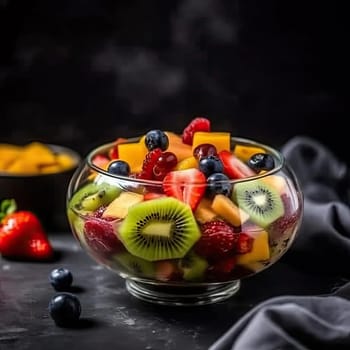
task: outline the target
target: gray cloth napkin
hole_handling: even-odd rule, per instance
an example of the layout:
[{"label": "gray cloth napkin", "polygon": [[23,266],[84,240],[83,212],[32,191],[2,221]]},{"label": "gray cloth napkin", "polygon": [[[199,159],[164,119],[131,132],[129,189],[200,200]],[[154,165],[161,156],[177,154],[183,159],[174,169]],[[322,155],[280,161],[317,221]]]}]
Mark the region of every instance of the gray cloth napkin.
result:
[{"label": "gray cloth napkin", "polygon": [[211,346],[209,350],[237,349],[241,350],[310,349],[350,349],[350,283],[343,282],[350,279],[350,219],[349,194],[350,184],[347,165],[336,158],[332,152],[319,142],[307,137],[299,136],[292,139],[282,147],[282,152],[298,178],[304,194],[304,216],[300,231],[289,252],[283,257],[284,261],[310,271],[320,271],[337,276],[343,285],[332,294],[326,295],[304,296],[288,295],[271,298],[254,307],[237,322]]}]

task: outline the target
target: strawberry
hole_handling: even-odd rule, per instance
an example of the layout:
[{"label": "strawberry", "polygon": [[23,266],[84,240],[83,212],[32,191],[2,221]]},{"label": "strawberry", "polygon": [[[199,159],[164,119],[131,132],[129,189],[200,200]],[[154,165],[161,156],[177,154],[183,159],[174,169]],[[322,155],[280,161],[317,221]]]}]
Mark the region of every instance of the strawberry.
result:
[{"label": "strawberry", "polygon": [[234,228],[223,221],[217,220],[207,222],[202,225],[202,235],[197,243],[196,242],[195,249],[197,254],[211,260],[219,260],[228,255],[232,253],[238,240],[239,234],[234,232]]},{"label": "strawberry", "polygon": [[49,240],[39,219],[33,212],[24,210],[17,211],[15,200],[5,200],[1,203],[0,244],[0,252],[3,257],[14,259],[27,260],[48,260],[53,258],[54,252]]},{"label": "strawberry", "polygon": [[218,155],[224,167],[224,172],[229,178],[234,179],[238,179],[256,175],[256,173],[242,161],[229,151],[227,150],[221,150]]},{"label": "strawberry", "polygon": [[206,188],[206,180],[205,176],[202,172],[195,168],[189,168],[189,169],[173,171],[169,172],[164,178],[163,183],[163,188],[164,192],[168,195],[176,198],[182,201],[190,206],[193,211],[194,211],[199,203],[205,192]]},{"label": "strawberry", "polygon": [[148,192],[144,194],[144,198],[143,199],[144,201],[149,200],[155,199],[163,197],[165,197],[165,194],[154,192]]},{"label": "strawberry", "polygon": [[185,127],[183,131],[182,138],[183,143],[190,145],[192,145],[193,141],[193,137],[194,133],[198,131],[209,132],[211,128],[210,121],[209,119],[202,117],[196,117],[189,123],[187,127]]},{"label": "strawberry", "polygon": [[92,251],[98,254],[107,257],[122,250],[123,246],[121,242],[118,238],[111,222],[107,220],[101,218],[95,217],[91,217],[86,220],[84,226],[84,233],[86,241]]}]

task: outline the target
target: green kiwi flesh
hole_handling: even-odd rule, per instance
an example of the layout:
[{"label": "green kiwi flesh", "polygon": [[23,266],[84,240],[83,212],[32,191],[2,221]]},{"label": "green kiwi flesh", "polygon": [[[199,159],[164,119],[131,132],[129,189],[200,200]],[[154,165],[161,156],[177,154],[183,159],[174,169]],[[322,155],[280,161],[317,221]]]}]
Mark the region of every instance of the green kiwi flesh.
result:
[{"label": "green kiwi flesh", "polygon": [[149,278],[154,278],[155,274],[155,266],[153,262],[147,261],[141,258],[134,256],[127,252],[123,252],[115,255],[113,259],[114,260],[121,265],[122,269],[124,270],[127,275],[132,274],[132,276],[135,276]]},{"label": "green kiwi flesh", "polygon": [[238,206],[250,216],[250,220],[259,226],[264,228],[266,227],[280,217],[284,215],[284,206],[279,192],[273,187],[258,178],[257,180],[246,181],[235,184],[233,193],[234,199]]},{"label": "green kiwi flesh", "polygon": [[129,252],[134,255],[149,261],[154,261],[180,258],[184,257],[193,245],[200,237],[201,233],[193,215],[190,207],[186,204],[172,197],[165,197],[142,202],[130,207],[128,214],[119,229],[120,238]]},{"label": "green kiwi flesh", "polygon": [[178,265],[180,269],[183,273],[183,279],[187,281],[199,282],[203,280],[205,277],[205,273],[207,269],[208,265],[208,262],[203,258],[192,252],[191,252],[182,259],[180,260],[179,261]]},{"label": "green kiwi flesh", "polygon": [[103,205],[107,205],[121,193],[121,189],[116,186],[106,183],[96,184],[98,183],[89,183],[83,187],[76,192],[73,196],[69,202],[69,209],[79,213],[84,214],[88,212],[92,212],[96,210]]}]

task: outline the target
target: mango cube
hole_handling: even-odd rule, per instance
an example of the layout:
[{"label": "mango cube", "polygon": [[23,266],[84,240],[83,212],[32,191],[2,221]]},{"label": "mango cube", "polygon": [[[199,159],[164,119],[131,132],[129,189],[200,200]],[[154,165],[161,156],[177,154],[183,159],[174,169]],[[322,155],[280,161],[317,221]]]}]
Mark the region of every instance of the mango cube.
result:
[{"label": "mango cube", "polygon": [[198,145],[203,144],[211,144],[215,146],[217,150],[217,152],[219,152],[223,150],[230,150],[231,138],[231,136],[229,132],[195,132],[193,137],[192,152]]}]

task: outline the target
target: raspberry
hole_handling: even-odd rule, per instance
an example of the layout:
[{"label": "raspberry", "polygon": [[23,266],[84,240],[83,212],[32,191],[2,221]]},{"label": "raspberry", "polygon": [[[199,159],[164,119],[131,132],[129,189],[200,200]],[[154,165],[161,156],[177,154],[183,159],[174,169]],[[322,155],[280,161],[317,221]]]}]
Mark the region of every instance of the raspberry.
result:
[{"label": "raspberry", "polygon": [[154,175],[153,170],[154,167],[157,163],[159,158],[162,154],[162,150],[159,148],[157,148],[147,153],[145,159],[144,159],[141,172],[138,174],[138,178],[152,180]]},{"label": "raspberry", "polygon": [[222,221],[216,220],[202,224],[202,236],[196,244],[195,251],[200,255],[208,259],[215,260],[219,260],[233,252],[235,247],[238,240],[239,234],[234,232],[234,228]]},{"label": "raspberry", "polygon": [[194,133],[198,131],[209,132],[210,130],[210,123],[209,119],[202,117],[197,117],[192,120],[189,124],[183,131],[182,139],[183,143],[190,145],[192,145],[193,141],[193,137]]},{"label": "raspberry", "polygon": [[300,215],[300,211],[298,210],[292,214],[285,216],[281,217],[271,224],[269,230],[274,238],[277,238],[281,236],[289,229],[295,226],[298,220]]}]

